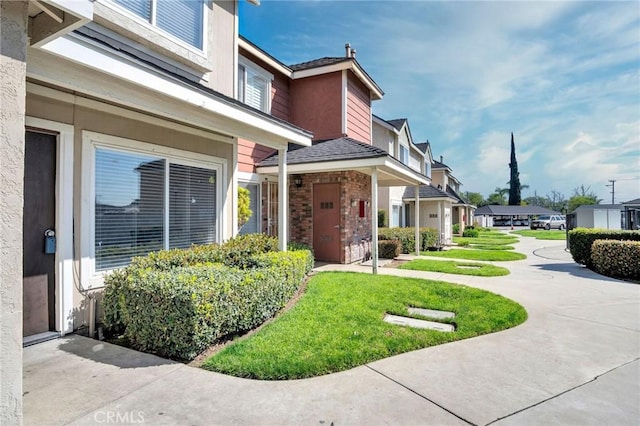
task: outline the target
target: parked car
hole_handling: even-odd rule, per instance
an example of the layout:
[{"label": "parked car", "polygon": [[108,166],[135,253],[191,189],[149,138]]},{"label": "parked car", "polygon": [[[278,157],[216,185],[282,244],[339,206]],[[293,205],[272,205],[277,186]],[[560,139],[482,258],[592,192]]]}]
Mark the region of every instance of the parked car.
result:
[{"label": "parked car", "polygon": [[530,229],[537,229],[542,228],[546,230],[555,229],[564,230],[566,221],[565,216],[559,215],[541,215],[536,219],[532,220],[530,225]]}]

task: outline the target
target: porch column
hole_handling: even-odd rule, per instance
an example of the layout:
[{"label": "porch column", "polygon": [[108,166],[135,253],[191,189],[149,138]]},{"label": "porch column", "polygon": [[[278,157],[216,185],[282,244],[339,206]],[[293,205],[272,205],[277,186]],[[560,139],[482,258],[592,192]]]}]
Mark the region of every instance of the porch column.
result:
[{"label": "porch column", "polygon": [[287,159],[287,148],[278,150],[279,171],[278,172],[278,238],[279,248],[282,252],[287,250],[288,236],[288,192]]},{"label": "porch column", "polygon": [[0,165],[0,209],[2,216],[0,227],[0,295],[0,403],[0,424],[22,424],[22,376],[23,370],[22,355],[23,307],[23,190],[24,166],[26,80],[28,1],[0,1],[0,38],[2,45],[0,52],[0,80],[2,88],[0,95],[0,103],[2,110],[0,117]]},{"label": "porch column", "polygon": [[372,231],[372,242],[371,246],[372,258],[372,274],[378,274],[378,217],[377,213],[378,209],[378,174],[377,169],[374,168],[371,177],[371,186],[372,190],[371,197]]},{"label": "porch column", "polygon": [[415,252],[416,256],[420,256],[420,244],[421,240],[420,237],[419,212],[420,208],[419,203],[419,190],[420,186],[416,184],[415,189],[415,245]]},{"label": "porch column", "polygon": [[440,241],[440,244],[444,244],[444,241],[442,241],[442,232],[444,228],[444,223],[443,225],[444,217],[443,208],[442,206],[443,204],[440,200],[438,203],[438,214],[439,218],[438,223],[438,241]]}]

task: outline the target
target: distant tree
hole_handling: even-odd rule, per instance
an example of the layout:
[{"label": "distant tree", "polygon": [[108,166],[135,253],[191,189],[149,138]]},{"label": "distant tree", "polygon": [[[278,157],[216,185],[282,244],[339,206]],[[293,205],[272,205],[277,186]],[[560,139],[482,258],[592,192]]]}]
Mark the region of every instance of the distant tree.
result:
[{"label": "distant tree", "polygon": [[519,178],[518,166],[516,158],[515,150],[514,137],[512,132],[511,135],[511,153],[509,166],[510,168],[509,195],[508,205],[521,205],[521,186]]},{"label": "distant tree", "polygon": [[485,200],[483,196],[479,193],[477,192],[463,192],[463,197],[469,204],[474,205],[478,207],[485,205]]},{"label": "distant tree", "polygon": [[507,203],[506,195],[510,190],[507,188],[503,188],[495,187],[494,193],[490,194],[486,201],[487,201],[487,205],[506,205]]},{"label": "distant tree", "polygon": [[543,197],[537,195],[537,192],[534,192],[534,195],[526,198],[523,200],[527,205],[538,206],[547,207],[547,201],[548,200]]},{"label": "distant tree", "polygon": [[572,197],[570,197],[567,203],[567,211],[572,212],[579,207],[583,205],[592,205],[599,204],[602,200],[598,198],[596,194],[588,187],[582,186],[574,188]]},{"label": "distant tree", "polygon": [[566,213],[567,209],[567,201],[564,195],[557,191],[552,190],[552,192],[546,196],[547,205],[545,207],[559,212]]}]

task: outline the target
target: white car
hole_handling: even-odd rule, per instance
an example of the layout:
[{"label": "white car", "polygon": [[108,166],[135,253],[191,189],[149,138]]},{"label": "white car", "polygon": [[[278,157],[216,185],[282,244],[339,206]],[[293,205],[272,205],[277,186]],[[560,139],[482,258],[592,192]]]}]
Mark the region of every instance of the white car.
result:
[{"label": "white car", "polygon": [[541,215],[536,219],[532,220],[530,225],[530,229],[537,229],[541,228],[546,230],[555,229],[564,230],[566,225],[566,220],[565,216],[561,215]]}]

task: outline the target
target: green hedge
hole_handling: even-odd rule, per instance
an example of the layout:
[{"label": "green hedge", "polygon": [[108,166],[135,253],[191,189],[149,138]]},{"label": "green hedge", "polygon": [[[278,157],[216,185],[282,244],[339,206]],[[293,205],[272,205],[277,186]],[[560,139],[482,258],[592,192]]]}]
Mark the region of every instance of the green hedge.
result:
[{"label": "green hedge", "polygon": [[465,237],[478,238],[479,236],[479,232],[477,229],[471,228],[467,228],[463,231],[463,235],[461,236]]},{"label": "green hedge", "polygon": [[397,240],[378,240],[378,257],[384,259],[393,259],[397,257],[401,252],[401,243]]},{"label": "green hedge", "polygon": [[250,329],[260,324],[280,310],[294,294],[313,265],[313,255],[307,250],[280,252],[274,251],[273,238],[248,235],[230,241],[221,246],[201,246],[183,250],[171,250],[154,253],[144,258],[138,258],[128,267],[115,271],[105,278],[104,306],[105,312],[105,324],[111,331],[122,332],[134,348],[173,359],[190,360],[220,337]]},{"label": "green hedge", "polygon": [[599,239],[606,240],[621,240],[640,241],[640,231],[626,231],[599,229],[583,228],[576,228],[568,232],[568,243],[570,252],[575,262],[591,268],[593,267],[591,260],[591,248],[594,241]]},{"label": "green hedge", "polygon": [[[406,254],[415,253],[415,228],[401,228],[396,227],[392,228],[378,228],[378,240],[396,240],[400,242],[401,246],[401,251]],[[420,228],[421,241],[420,250],[423,251],[430,247],[436,246],[438,242],[438,230],[431,228]]]},{"label": "green hedge", "polygon": [[591,248],[591,261],[596,271],[604,275],[618,278],[640,280],[640,241],[623,241],[601,240],[595,240]]}]

